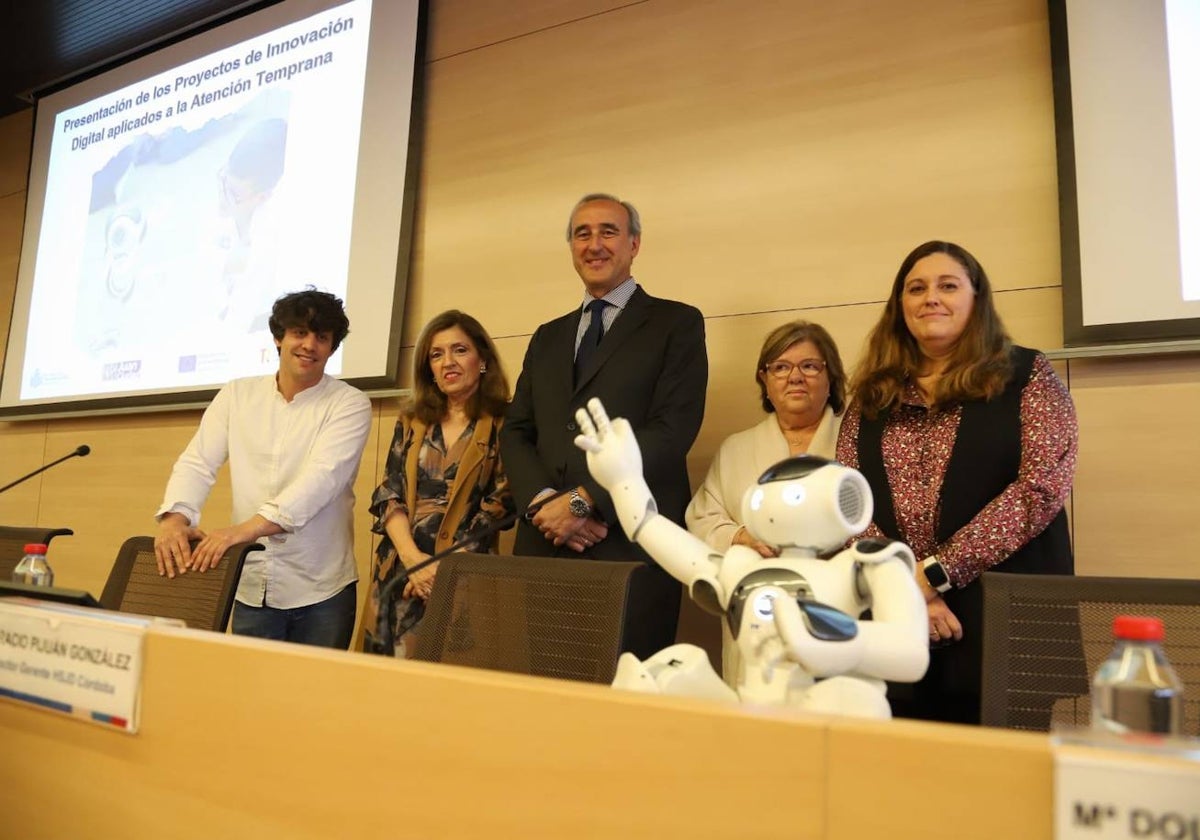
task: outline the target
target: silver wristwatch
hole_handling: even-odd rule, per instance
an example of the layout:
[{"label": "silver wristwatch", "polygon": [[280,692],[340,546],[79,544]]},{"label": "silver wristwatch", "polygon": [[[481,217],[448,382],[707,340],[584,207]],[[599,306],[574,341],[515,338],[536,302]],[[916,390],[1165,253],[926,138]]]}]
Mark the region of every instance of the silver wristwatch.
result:
[{"label": "silver wristwatch", "polygon": [[577,517],[584,518],[589,517],[592,513],[592,506],[579,492],[578,488],[571,490],[569,497],[569,509],[572,515]]}]

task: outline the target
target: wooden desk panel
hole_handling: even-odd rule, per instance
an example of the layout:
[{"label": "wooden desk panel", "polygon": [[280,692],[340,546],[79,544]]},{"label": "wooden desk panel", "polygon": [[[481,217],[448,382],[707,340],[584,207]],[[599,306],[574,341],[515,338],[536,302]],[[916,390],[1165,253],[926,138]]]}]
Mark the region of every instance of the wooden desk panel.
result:
[{"label": "wooden desk panel", "polygon": [[[980,837],[1037,837],[1049,834],[1051,769],[1047,741],[1031,735],[901,722],[883,723],[753,712],[705,703],[634,695],[594,686],[380,658],[169,628],[148,632],[141,732],[132,737],[7,701],[0,702],[0,807],[6,830],[23,837],[108,836],[235,837],[510,837],[745,838],[938,837],[969,824]],[[927,780],[938,773],[942,800],[962,821],[928,821]]]}]

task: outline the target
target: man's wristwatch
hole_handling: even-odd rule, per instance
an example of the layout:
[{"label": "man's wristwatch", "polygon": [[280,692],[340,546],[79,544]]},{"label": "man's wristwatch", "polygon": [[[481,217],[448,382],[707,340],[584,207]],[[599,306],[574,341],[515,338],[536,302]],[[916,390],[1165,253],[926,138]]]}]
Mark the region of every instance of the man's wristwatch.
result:
[{"label": "man's wristwatch", "polygon": [[939,593],[944,593],[953,588],[949,578],[944,568],[936,557],[931,557],[923,561],[923,571],[926,578],[932,588]]},{"label": "man's wristwatch", "polygon": [[592,513],[593,509],[591,504],[579,493],[579,489],[577,488],[571,491],[569,495],[569,509],[571,514],[576,517],[585,518],[589,517]]}]

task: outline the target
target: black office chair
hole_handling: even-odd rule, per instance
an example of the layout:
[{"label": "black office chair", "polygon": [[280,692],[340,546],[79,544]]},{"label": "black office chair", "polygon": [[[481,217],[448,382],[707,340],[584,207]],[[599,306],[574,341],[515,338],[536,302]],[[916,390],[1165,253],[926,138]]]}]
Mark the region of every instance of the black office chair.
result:
[{"label": "black office chair", "polygon": [[[188,572],[171,578],[159,574],[154,552],[154,537],[138,536],[124,541],[99,601],[104,608],[124,612],[181,619],[191,628],[224,631],[229,620],[238,583],[246,554],[265,548],[259,543],[236,543],[226,551],[217,567],[203,572]],[[198,542],[192,541],[193,550]]]},{"label": "black office chair", "polygon": [[459,553],[440,560],[436,582],[423,619],[417,629],[414,659],[581,681],[611,683],[620,652],[638,644],[639,629],[629,617],[638,614],[656,582],[649,579],[652,570],[640,563]]},{"label": "black office chair", "polygon": [[1053,725],[1090,726],[1090,679],[1113,648],[1112,629],[1113,617],[1123,614],[1159,616],[1165,627],[1164,651],[1185,687],[1184,733],[1200,735],[1200,580],[1121,578],[986,573],[983,577],[984,616],[983,647],[982,723],[990,726],[1046,731]]},{"label": "black office chair", "polygon": [[48,544],[56,536],[73,535],[73,530],[65,528],[18,527],[0,526],[0,580],[11,580],[14,571],[24,554],[24,545],[29,544]]}]

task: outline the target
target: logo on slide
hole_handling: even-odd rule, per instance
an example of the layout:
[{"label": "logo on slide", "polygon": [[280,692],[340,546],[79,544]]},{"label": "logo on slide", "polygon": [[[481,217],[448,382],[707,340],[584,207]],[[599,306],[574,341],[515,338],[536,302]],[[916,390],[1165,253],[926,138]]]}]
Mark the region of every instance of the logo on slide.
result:
[{"label": "logo on slide", "polygon": [[103,366],[102,377],[103,382],[134,378],[138,378],[140,372],[141,360],[126,361],[107,363]]}]

